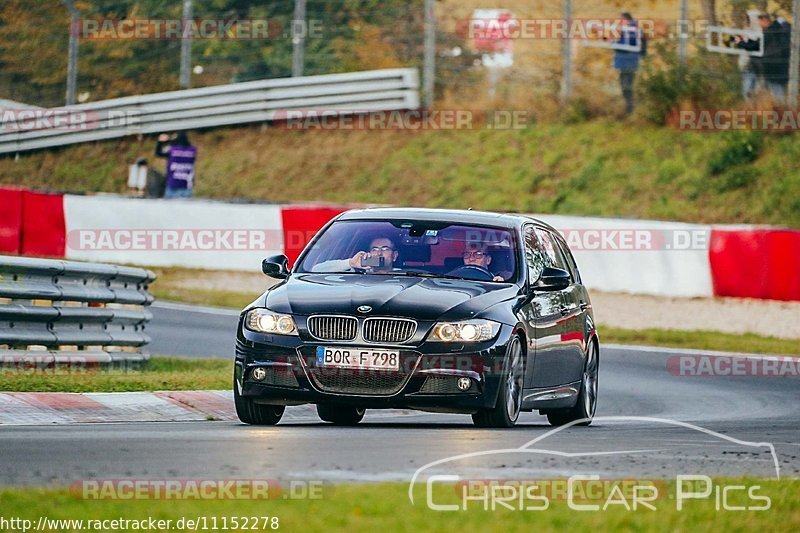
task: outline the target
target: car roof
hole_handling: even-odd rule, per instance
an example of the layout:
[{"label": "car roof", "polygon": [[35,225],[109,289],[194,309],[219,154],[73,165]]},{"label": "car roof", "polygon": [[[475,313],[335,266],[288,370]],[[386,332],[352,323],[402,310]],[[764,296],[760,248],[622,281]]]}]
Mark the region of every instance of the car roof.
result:
[{"label": "car roof", "polygon": [[446,222],[471,225],[483,225],[508,228],[518,228],[528,221],[555,231],[551,226],[533,217],[515,214],[506,214],[482,211],[447,209],[415,208],[390,208],[371,208],[350,210],[340,215],[336,220],[412,220]]}]

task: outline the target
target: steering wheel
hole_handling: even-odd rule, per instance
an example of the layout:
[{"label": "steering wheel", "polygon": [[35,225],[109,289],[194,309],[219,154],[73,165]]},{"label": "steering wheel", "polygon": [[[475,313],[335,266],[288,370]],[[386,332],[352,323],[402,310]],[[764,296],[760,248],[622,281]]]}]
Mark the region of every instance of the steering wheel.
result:
[{"label": "steering wheel", "polygon": [[449,272],[448,275],[463,277],[467,279],[474,279],[480,281],[491,281],[494,279],[494,275],[488,270],[482,267],[475,265],[463,265]]}]

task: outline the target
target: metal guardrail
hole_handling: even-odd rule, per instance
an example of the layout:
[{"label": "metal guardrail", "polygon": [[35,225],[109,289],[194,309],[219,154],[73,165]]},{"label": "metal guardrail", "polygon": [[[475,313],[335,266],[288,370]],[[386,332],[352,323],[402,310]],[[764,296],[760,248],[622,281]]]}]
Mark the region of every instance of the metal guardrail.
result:
[{"label": "metal guardrail", "polygon": [[100,264],[10,256],[0,256],[0,366],[16,365],[26,358],[35,358],[37,364],[77,359],[94,364],[145,360],[149,357],[138,350],[151,340],[144,330],[153,314],[145,308],[154,300],[146,288],[156,278],[154,273],[146,269]]},{"label": "metal guardrail", "polygon": [[[303,109],[319,109],[339,111],[343,114],[374,111],[410,110],[419,108],[419,77],[416,69],[405,68],[303,77],[273,79],[119,98],[49,110],[29,110],[16,112],[17,122],[12,125],[5,121],[0,128],[0,153],[9,153],[126,136],[258,122],[272,121],[284,111]],[[57,127],[55,120],[33,120],[48,111],[64,120]]]}]

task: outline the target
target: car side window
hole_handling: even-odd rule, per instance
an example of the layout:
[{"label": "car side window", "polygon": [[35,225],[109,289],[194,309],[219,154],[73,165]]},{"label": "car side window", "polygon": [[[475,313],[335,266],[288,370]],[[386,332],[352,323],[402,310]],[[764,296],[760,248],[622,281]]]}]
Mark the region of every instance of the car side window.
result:
[{"label": "car side window", "polygon": [[524,231],[525,245],[525,257],[531,282],[538,280],[544,267],[549,265],[546,264],[546,257],[543,252],[535,231],[532,226],[527,226]]},{"label": "car side window", "polygon": [[557,239],[547,231],[540,228],[536,228],[536,235],[544,250],[547,261],[547,266],[561,269],[571,273],[574,282],[574,275],[572,274],[570,269],[557,242]]}]

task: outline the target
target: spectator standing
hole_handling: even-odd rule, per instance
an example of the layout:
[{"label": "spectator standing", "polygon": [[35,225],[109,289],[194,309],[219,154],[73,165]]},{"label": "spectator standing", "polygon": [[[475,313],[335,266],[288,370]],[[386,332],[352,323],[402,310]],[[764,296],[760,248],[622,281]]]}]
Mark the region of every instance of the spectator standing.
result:
[{"label": "spectator standing", "polygon": [[[634,83],[642,52],[622,49],[615,49],[613,66],[619,72],[620,84],[625,103],[625,114],[630,115],[634,109]],[[616,42],[617,45],[636,47],[642,37],[637,22],[630,13],[623,11],[619,38]],[[645,49],[643,40],[639,49]]]},{"label": "spectator standing", "polygon": [[[786,90],[789,79],[790,45],[790,39],[791,29],[788,23],[781,24],[778,20],[772,21],[768,14],[763,12],[758,15],[758,22],[763,32],[763,57],[753,56],[751,60],[754,69],[772,95],[776,100],[783,101],[786,95]],[[758,51],[761,47],[761,39],[747,40],[740,36],[736,36],[737,47],[750,51]]]},{"label": "spectator standing", "polygon": [[192,196],[194,186],[195,168],[197,153],[197,148],[191,144],[185,131],[180,131],[171,139],[166,133],[159,136],[155,151],[156,157],[167,158],[166,173],[166,181],[165,198],[188,198]]}]

